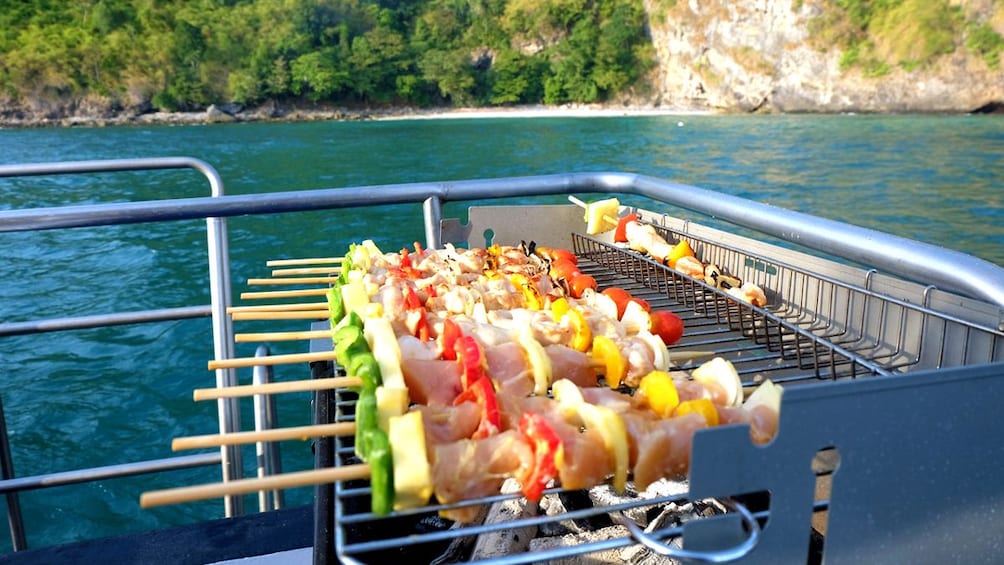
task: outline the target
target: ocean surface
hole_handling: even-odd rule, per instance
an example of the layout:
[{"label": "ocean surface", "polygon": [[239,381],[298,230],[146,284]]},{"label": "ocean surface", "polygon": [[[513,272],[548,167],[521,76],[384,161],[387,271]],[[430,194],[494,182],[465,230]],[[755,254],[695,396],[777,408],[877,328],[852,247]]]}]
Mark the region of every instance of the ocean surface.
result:
[{"label": "ocean surface", "polygon": [[[660,177],[929,242],[1004,264],[1004,120],[997,116],[662,116],[654,117],[528,118],[0,130],[0,164],[185,155],[205,160],[219,170],[229,194],[583,171],[625,171]],[[215,385],[205,362],[213,356],[209,319],[183,321],[0,339],[0,389],[18,477],[171,456],[171,438],[216,432],[216,403],[193,403],[191,390]],[[6,322],[209,303],[204,221],[0,235],[0,316]],[[222,516],[219,500],[144,510],[137,505],[141,492],[219,480],[216,467],[22,493],[20,497],[30,548]],[[394,219],[419,213],[417,205],[378,210],[229,219],[234,296],[245,289],[246,278],[267,276],[266,259],[340,254],[348,243],[370,236],[388,250],[423,238],[420,225]],[[208,195],[208,185],[197,173],[164,172],[0,179],[0,210]],[[309,396],[293,394],[280,397],[281,426],[309,424]],[[311,465],[310,443],[283,443],[284,469],[299,470]],[[279,367],[277,379],[307,378],[306,367]],[[310,503],[310,489],[288,492],[287,505]],[[284,344],[273,349],[278,353],[303,350],[302,344]],[[0,553],[11,550],[8,536],[0,533]],[[237,331],[262,331],[267,327],[246,324]],[[253,355],[253,345],[241,346],[237,355]],[[250,402],[243,409],[245,420],[251,419]]]}]

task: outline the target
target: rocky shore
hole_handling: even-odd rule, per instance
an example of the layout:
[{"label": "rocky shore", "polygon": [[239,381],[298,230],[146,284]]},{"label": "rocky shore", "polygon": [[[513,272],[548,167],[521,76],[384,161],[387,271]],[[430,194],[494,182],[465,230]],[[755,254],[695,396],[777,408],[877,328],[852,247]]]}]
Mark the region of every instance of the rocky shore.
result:
[{"label": "rocky shore", "polygon": [[704,114],[708,111],[636,105],[590,105],[491,107],[481,108],[411,108],[407,107],[355,108],[293,103],[283,104],[270,102],[262,105],[249,107],[237,104],[210,105],[206,110],[183,112],[168,112],[147,108],[124,109],[113,105],[98,107],[93,104],[62,104],[45,107],[19,107],[0,104],[0,128],[87,127],[98,127],[140,125],[189,125],[252,122],[362,121],[372,120],[493,118],[510,117],[558,117],[667,115]]}]

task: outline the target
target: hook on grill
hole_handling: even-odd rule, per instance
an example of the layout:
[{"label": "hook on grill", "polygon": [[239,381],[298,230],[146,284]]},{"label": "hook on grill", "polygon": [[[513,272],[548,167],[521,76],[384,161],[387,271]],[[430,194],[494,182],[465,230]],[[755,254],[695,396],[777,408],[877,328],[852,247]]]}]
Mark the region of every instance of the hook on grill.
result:
[{"label": "hook on grill", "polygon": [[614,513],[619,522],[627,528],[633,538],[652,551],[669,558],[699,563],[725,563],[737,560],[746,556],[758,543],[761,531],[759,524],[753,515],[743,504],[731,499],[719,500],[725,507],[739,514],[749,535],[742,543],[731,548],[717,551],[697,551],[673,547],[666,544],[647,533],[635,522],[621,513]]}]

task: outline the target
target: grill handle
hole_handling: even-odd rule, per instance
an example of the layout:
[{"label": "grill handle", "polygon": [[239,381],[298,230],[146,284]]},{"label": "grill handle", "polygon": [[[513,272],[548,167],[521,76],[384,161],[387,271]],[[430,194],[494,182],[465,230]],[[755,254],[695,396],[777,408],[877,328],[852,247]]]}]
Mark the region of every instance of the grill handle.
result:
[{"label": "grill handle", "polygon": [[757,520],[745,505],[731,499],[719,500],[723,505],[739,514],[741,520],[749,534],[743,542],[733,547],[715,551],[701,551],[678,548],[666,544],[647,533],[635,522],[621,513],[616,514],[619,520],[629,531],[632,537],[651,551],[672,559],[697,563],[706,563],[713,564],[733,562],[742,558],[751,552],[759,541],[761,530]]}]

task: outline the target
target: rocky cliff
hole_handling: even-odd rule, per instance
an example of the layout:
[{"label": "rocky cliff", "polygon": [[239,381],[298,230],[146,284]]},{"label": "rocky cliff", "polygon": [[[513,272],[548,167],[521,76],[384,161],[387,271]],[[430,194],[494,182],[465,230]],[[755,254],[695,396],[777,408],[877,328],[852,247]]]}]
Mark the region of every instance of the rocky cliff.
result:
[{"label": "rocky cliff", "polygon": [[[981,56],[965,38],[979,25],[1004,36],[1004,3],[993,0],[958,0],[944,3],[945,20],[927,21],[928,29],[938,31],[938,51],[932,54],[917,50],[932,40],[897,19],[898,13],[887,14],[886,20],[873,23],[874,30],[834,29],[834,13],[841,10],[834,0],[678,0],[645,0],[657,62],[651,78],[652,89],[634,99],[662,106],[735,112],[952,112],[999,111],[1004,103],[1004,65],[998,57]],[[860,49],[863,44],[868,50],[872,65],[856,64],[848,56],[848,49]]]}]

